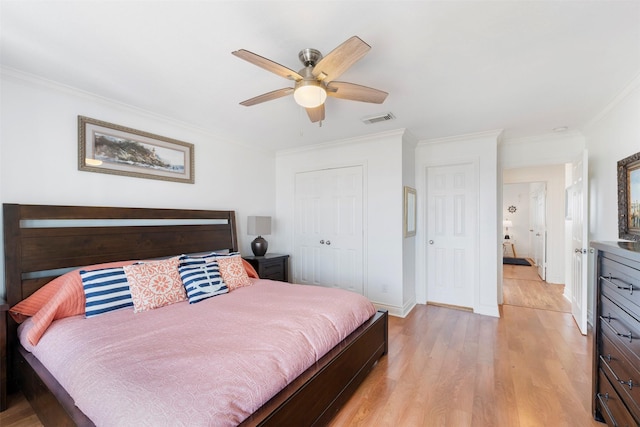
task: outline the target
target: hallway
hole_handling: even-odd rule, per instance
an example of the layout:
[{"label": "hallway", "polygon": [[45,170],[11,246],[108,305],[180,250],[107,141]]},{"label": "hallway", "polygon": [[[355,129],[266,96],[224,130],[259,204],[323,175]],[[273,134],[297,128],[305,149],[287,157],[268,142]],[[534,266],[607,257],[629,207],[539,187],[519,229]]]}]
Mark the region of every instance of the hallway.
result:
[{"label": "hallway", "polygon": [[503,265],[503,288],[504,304],[515,306],[532,308],[569,313],[571,312],[571,302],[563,296],[565,284],[551,284],[541,280],[534,266]]}]

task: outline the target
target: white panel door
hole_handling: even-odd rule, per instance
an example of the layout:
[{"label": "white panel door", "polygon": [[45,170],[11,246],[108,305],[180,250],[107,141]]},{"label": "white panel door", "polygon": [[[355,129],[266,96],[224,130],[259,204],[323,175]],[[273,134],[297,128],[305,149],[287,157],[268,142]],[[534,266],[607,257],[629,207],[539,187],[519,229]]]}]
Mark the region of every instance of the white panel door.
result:
[{"label": "white panel door", "polygon": [[477,214],[477,192],[474,175],[474,168],[472,164],[429,167],[427,173],[427,299],[431,302],[470,308],[474,307],[474,291],[476,287],[476,262],[477,232],[476,228]]},{"label": "white panel door", "polygon": [[536,266],[538,274],[542,280],[546,280],[546,183],[535,189],[531,195],[532,229],[533,234],[532,239],[534,265]]},{"label": "white panel door", "polygon": [[586,202],[588,191],[588,155],[586,149],[582,156],[572,163],[572,185],[570,189],[571,200],[572,236],[572,267],[571,290],[572,314],[582,334],[587,335],[587,315],[588,255],[588,231],[587,227],[588,203]]},{"label": "white panel door", "polygon": [[363,176],[362,167],[355,166],[300,173],[296,174],[295,183],[295,198],[294,251],[293,274],[295,283],[342,288],[364,294],[363,271]]}]

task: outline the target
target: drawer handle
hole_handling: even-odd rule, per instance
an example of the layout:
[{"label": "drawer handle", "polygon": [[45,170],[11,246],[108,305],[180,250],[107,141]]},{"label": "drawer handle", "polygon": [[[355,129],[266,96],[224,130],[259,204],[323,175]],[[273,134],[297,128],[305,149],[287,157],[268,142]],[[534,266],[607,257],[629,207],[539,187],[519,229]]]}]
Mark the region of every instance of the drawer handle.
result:
[{"label": "drawer handle", "polygon": [[[599,357],[601,361],[608,365],[611,361],[612,359],[611,354],[607,354],[605,362],[605,356],[604,358],[601,354]],[[615,376],[615,373],[614,374]]]},{"label": "drawer handle", "polygon": [[639,384],[632,382],[634,381],[630,378],[628,381],[620,380],[618,380],[620,384],[624,385],[628,385],[629,386],[629,390],[632,390],[633,386]]},{"label": "drawer handle", "polygon": [[631,332],[630,330],[628,334],[624,334],[617,331],[610,323],[612,319],[616,319],[611,317],[609,312],[609,314],[605,317],[606,316],[599,316],[602,321],[607,321],[607,324],[612,331],[618,336],[620,337],[629,338],[629,342],[631,343],[633,339],[632,330]]},{"label": "drawer handle", "polygon": [[600,393],[596,393],[596,398],[599,400],[602,407],[606,412],[608,416],[611,420],[612,421],[614,426],[618,425],[608,407],[608,406],[604,400],[608,401],[609,400],[609,396],[608,392],[603,395]]},{"label": "drawer handle", "polygon": [[[625,282],[620,279],[613,277],[610,274],[608,277],[602,276],[600,276],[600,279],[614,286],[618,289],[623,290],[628,290],[630,291],[629,295],[633,295],[633,291],[634,289],[633,285]],[[613,282],[614,279],[623,283],[628,286],[621,286]]]},{"label": "drawer handle", "polygon": [[631,378],[627,381],[621,380],[613,370],[609,364],[607,362],[611,362],[612,358],[610,353],[606,356],[606,362],[605,360],[605,356],[604,358],[601,354],[599,357],[601,361],[605,363],[606,367],[607,366],[614,377],[615,381],[623,385],[629,386],[629,390],[632,390],[634,385],[638,386],[638,383],[634,382]]}]

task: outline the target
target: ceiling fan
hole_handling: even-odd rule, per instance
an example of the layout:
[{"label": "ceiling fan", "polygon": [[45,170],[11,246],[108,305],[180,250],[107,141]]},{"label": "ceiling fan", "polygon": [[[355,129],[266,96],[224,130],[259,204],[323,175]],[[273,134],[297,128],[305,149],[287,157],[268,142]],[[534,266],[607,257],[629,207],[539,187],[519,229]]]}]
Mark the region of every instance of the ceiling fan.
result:
[{"label": "ceiling fan", "polygon": [[334,81],[342,74],[369,51],[371,47],[357,36],[353,36],[344,42],[324,57],[319,50],[308,48],[300,51],[298,57],[305,67],[296,72],[284,66],[249,51],[242,49],[231,53],[236,56],[275,74],[295,81],[294,88],[288,87],[272,91],[241,102],[241,105],[250,106],[283,97],[292,94],[296,102],[306,109],[311,122],[319,122],[325,119],[325,110],[324,103],[327,96],[343,99],[380,104],[386,99],[388,93],[377,89],[346,82]]}]

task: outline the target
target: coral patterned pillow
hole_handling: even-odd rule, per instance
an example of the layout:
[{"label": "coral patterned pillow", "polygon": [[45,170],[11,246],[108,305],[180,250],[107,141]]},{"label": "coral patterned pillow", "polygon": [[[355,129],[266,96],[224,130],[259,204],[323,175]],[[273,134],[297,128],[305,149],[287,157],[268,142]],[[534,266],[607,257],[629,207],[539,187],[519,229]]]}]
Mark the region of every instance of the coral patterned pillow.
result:
[{"label": "coral patterned pillow", "polygon": [[166,260],[149,262],[127,266],[123,267],[128,280],[134,307],[136,313],[153,309],[186,300],[186,295],[185,290],[178,272],[178,257],[174,257]]},{"label": "coral patterned pillow", "polygon": [[216,259],[219,266],[219,270],[223,280],[227,285],[230,291],[241,287],[253,285],[243,264],[241,256],[237,255],[235,256],[220,257]]}]

